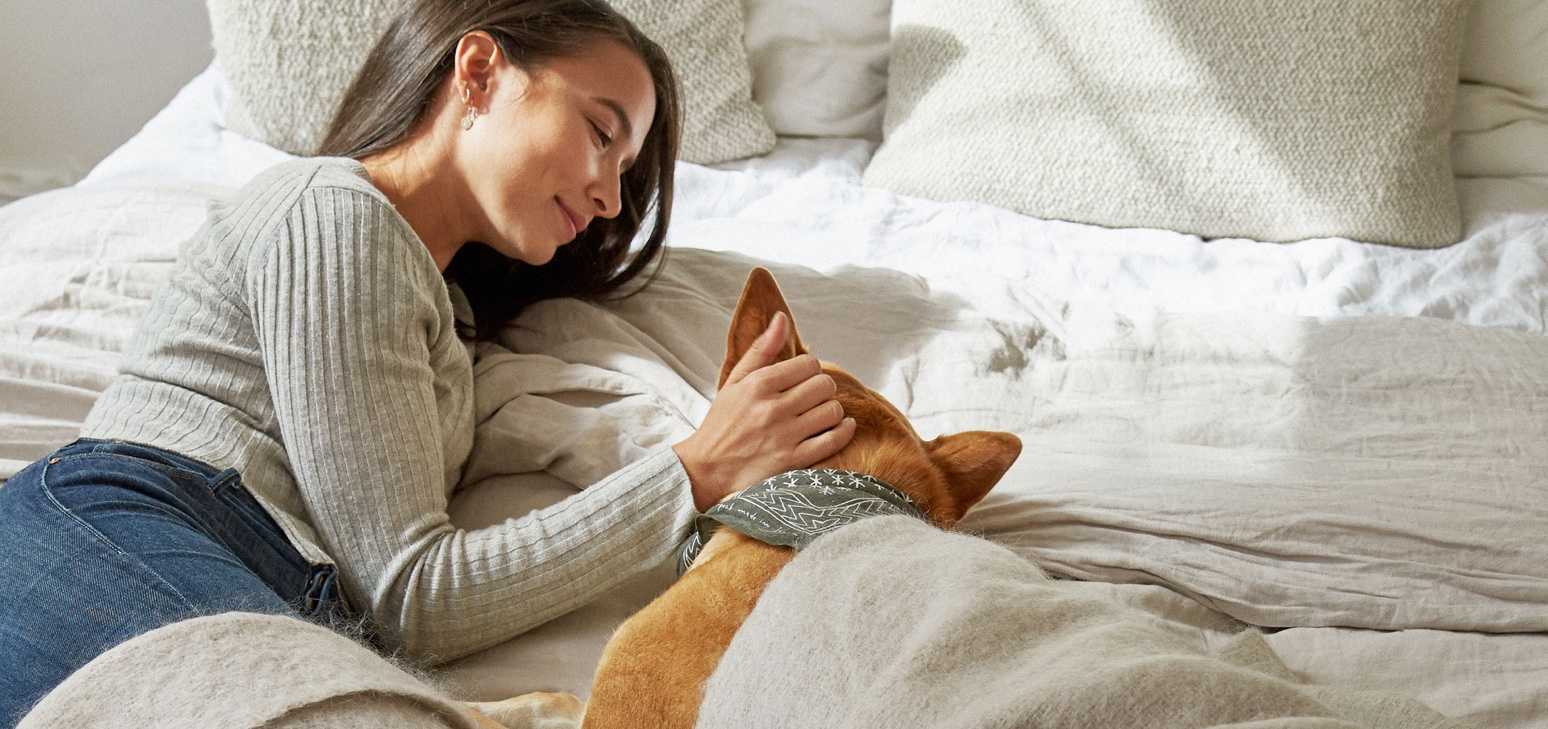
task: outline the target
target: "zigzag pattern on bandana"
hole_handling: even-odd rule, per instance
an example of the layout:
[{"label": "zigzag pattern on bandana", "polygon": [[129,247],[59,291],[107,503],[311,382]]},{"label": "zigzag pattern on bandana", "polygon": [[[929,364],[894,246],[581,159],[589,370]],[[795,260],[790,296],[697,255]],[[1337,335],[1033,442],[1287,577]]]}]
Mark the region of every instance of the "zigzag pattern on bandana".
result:
[{"label": "zigzag pattern on bandana", "polygon": [[832,469],[798,469],[776,475],[709,509],[695,520],[694,530],[679,549],[677,563],[678,574],[684,573],[720,525],[729,526],[741,533],[773,545],[803,548],[817,537],[865,518],[884,515],[903,514],[923,518],[923,514],[910,498],[884,482],[862,473]]}]

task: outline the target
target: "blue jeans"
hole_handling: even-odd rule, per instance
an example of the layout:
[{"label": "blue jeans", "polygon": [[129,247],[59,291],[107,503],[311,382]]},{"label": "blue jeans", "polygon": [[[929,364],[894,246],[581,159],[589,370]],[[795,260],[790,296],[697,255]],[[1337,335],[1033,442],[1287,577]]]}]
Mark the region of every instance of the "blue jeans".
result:
[{"label": "blue jeans", "polygon": [[117,644],[161,626],[192,617],[230,611],[287,614],[334,626],[351,622],[331,565],[309,565],[243,485],[236,469],[222,470],[164,449],[115,440],[80,439],[23,469],[0,488],[0,727],[10,728],[40,699],[74,671]]}]

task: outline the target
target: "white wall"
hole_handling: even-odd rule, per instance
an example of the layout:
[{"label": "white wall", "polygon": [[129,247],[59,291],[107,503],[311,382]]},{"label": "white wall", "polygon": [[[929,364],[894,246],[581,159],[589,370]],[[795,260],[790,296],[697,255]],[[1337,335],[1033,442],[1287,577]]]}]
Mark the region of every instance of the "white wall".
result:
[{"label": "white wall", "polygon": [[0,145],[0,205],[9,198],[76,181],[107,154],[139,130],[189,80],[208,65],[213,55],[204,0],[0,0]]}]

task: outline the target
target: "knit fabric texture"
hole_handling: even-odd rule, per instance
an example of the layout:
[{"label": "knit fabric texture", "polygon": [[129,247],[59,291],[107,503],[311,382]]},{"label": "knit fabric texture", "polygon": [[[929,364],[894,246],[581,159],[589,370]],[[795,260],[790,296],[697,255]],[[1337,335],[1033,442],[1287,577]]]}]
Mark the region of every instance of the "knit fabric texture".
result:
[{"label": "knit fabric texture", "polygon": [[[226,110],[226,125],[233,130],[293,154],[311,154],[318,147],[350,83],[394,15],[409,6],[408,0],[208,0],[216,62],[235,91]],[[681,83],[684,111],[680,159],[705,164],[764,154],[774,147],[775,136],[762,110],[752,99],[752,73],[743,41],[743,12],[739,0],[615,0],[610,4],[664,48]]]},{"label": "knit fabric texture", "polygon": [[865,172],[865,184],[912,196],[993,204],[1038,217],[1115,227],[1161,228],[1204,236],[1283,241],[1330,237],[1414,247],[1446,247],[1461,238],[1460,213],[1450,166],[1449,143],[1463,23],[1470,0],[1302,0],[1279,3],[1221,0],[896,0],[884,143]]},{"label": "knit fabric texture", "polygon": [[587,603],[630,576],[671,556],[696,514],[687,475],[670,446],[663,445],[552,508],[474,531],[454,527],[446,509],[474,444],[475,404],[471,354],[455,333],[451,294],[426,247],[353,159],[317,158],[288,161],[259,175],[232,199],[213,204],[208,222],[180,248],[175,273],[150,304],[115,379],[89,413],[81,435],[146,443],[240,471],[244,483],[307,560],[337,564],[349,603],[369,614],[388,643],[430,663],[450,660],[498,643]]},{"label": "knit fabric texture", "polygon": [[752,70],[743,40],[744,14],[740,0],[610,0],[610,4],[666,50],[681,83],[684,109],[680,158],[684,161],[707,164],[761,155],[773,150],[776,137],[763,109],[752,99]]},{"label": "knit fabric texture", "polygon": [[128,640],[92,660],[55,688],[21,721],[17,729],[131,729],[155,727],[159,729],[349,729],[372,726],[384,729],[476,729],[465,708],[436,687],[330,629],[285,616],[233,612],[181,621]]}]

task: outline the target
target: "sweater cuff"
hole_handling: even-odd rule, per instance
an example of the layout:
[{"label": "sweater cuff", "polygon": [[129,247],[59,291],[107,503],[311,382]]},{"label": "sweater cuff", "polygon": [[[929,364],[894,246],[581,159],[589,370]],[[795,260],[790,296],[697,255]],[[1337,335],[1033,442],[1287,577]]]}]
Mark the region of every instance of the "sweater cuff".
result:
[{"label": "sweater cuff", "polygon": [[663,445],[646,457],[650,469],[659,473],[657,479],[664,488],[673,490],[674,497],[672,504],[674,541],[680,541],[686,538],[694,520],[700,513],[695,507],[691,481],[682,462],[671,445]]}]

